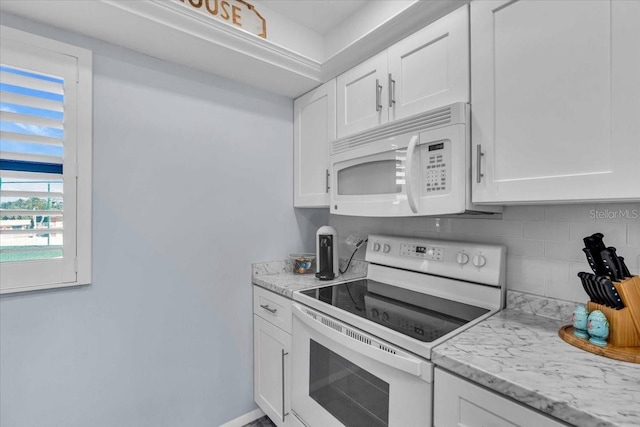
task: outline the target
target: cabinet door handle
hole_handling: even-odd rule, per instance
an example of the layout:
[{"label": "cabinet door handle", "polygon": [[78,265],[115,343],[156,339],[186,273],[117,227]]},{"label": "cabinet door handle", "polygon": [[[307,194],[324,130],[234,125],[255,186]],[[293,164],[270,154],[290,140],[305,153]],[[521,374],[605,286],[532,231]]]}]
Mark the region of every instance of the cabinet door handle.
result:
[{"label": "cabinet door handle", "polygon": [[326,193],[329,193],[330,186],[329,182],[330,176],[329,171],[330,170],[326,169]]},{"label": "cabinet door handle", "polygon": [[481,144],[477,144],[477,161],[476,168],[477,166],[476,183],[480,183],[484,175],[481,170],[481,159],[484,154],[481,150]]},{"label": "cabinet door handle", "polygon": [[381,97],[382,86],[379,83],[379,79],[376,79],[376,111],[378,112],[382,110]]},{"label": "cabinet door handle", "polygon": [[281,349],[281,353],[282,373],[282,420],[283,424],[285,422],[285,418],[288,413],[285,413],[285,361],[285,357],[289,354],[287,351],[286,353],[284,349]]},{"label": "cabinet door handle", "polygon": [[260,305],[260,307],[274,314],[278,311],[277,310],[276,308],[270,308],[268,304],[267,306],[266,304],[264,305]]},{"label": "cabinet door handle", "polygon": [[395,86],[396,80],[392,79],[392,75],[390,72],[388,75],[389,95],[389,107],[392,108],[396,102],[395,99]]}]

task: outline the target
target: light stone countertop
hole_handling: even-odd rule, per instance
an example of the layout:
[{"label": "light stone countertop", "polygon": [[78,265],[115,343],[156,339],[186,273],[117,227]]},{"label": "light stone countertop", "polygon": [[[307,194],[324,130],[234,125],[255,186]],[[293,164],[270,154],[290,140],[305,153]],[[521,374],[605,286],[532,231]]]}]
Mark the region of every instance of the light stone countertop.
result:
[{"label": "light stone countertop", "polygon": [[627,426],[640,426],[640,364],[627,363],[592,354],[574,347],[560,339],[558,335],[559,328],[569,322],[538,316],[514,309],[506,309],[434,348],[432,361],[439,366],[570,424],[582,427]]},{"label": "light stone countertop", "polygon": [[315,287],[322,285],[328,285],[363,278],[367,275],[367,262],[354,259],[346,273],[337,277],[336,279],[328,281],[321,281],[315,277],[315,274],[293,274],[290,261],[280,261],[252,264],[252,283],[284,296],[292,300],[294,291]]}]

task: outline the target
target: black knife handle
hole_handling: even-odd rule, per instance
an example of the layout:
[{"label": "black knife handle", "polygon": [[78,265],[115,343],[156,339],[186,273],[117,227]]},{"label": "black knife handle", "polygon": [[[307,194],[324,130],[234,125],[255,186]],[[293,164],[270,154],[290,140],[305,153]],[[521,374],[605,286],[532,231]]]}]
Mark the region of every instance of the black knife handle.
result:
[{"label": "black knife handle", "polygon": [[590,236],[584,238],[583,241],[586,248],[594,250],[594,253],[598,253],[607,248],[605,244],[604,245],[603,239],[604,235],[601,233],[595,233]]},{"label": "black knife handle", "polygon": [[614,306],[614,301],[610,301],[609,297],[604,286],[596,279],[600,276],[590,275],[589,274],[589,278],[593,286],[600,297],[600,304],[613,308]]},{"label": "black knife handle", "polygon": [[587,273],[583,272],[580,272],[577,274],[581,281],[581,283],[591,302],[597,302],[595,297],[594,296],[593,292],[588,284],[586,277],[585,277]]},{"label": "black knife handle", "polygon": [[598,281],[602,284],[602,286],[607,294],[608,298],[613,304],[613,308],[619,310],[625,307],[625,306],[620,297],[616,289],[611,280],[607,279],[603,277],[597,277]]},{"label": "black knife handle", "polygon": [[610,276],[612,280],[617,281],[624,279],[624,275],[621,271],[621,268],[618,262],[618,258],[614,247],[610,247],[601,251],[600,255],[606,270],[606,275]]},{"label": "black knife handle", "polygon": [[587,285],[591,290],[593,297],[592,301],[598,304],[604,305],[608,305],[607,302],[607,298],[603,290],[600,289],[601,286],[597,283],[596,279],[596,275],[589,273],[583,273],[584,279]]},{"label": "black knife handle", "polygon": [[624,257],[618,256],[619,267],[620,266],[621,267],[621,271],[624,276],[624,277],[628,278],[633,276],[632,275],[629,270],[624,260]]},{"label": "black knife handle", "polygon": [[582,249],[586,256],[587,260],[595,275],[605,275],[609,274],[607,269],[606,269],[601,257],[600,257],[599,253],[595,252],[591,249],[587,248]]}]

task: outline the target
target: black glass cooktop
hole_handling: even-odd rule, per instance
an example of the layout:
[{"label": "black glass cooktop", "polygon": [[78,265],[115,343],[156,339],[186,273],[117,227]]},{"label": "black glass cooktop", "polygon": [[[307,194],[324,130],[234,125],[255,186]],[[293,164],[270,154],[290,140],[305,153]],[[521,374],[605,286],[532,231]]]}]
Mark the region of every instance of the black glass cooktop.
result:
[{"label": "black glass cooktop", "polygon": [[490,310],[408,290],[367,279],[307,290],[300,292],[304,295],[387,327],[423,342],[431,342],[451,332],[470,321],[488,312]]}]

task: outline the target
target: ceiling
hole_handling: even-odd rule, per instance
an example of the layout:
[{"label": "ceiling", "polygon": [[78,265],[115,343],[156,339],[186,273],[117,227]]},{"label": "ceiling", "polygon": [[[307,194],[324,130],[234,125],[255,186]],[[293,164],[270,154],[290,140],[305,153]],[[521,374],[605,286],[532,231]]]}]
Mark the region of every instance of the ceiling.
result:
[{"label": "ceiling", "polygon": [[327,34],[330,30],[343,22],[346,18],[371,0],[326,0],[322,1],[314,0],[262,0],[258,2],[263,4],[274,11],[311,30],[318,34],[323,35]]}]

